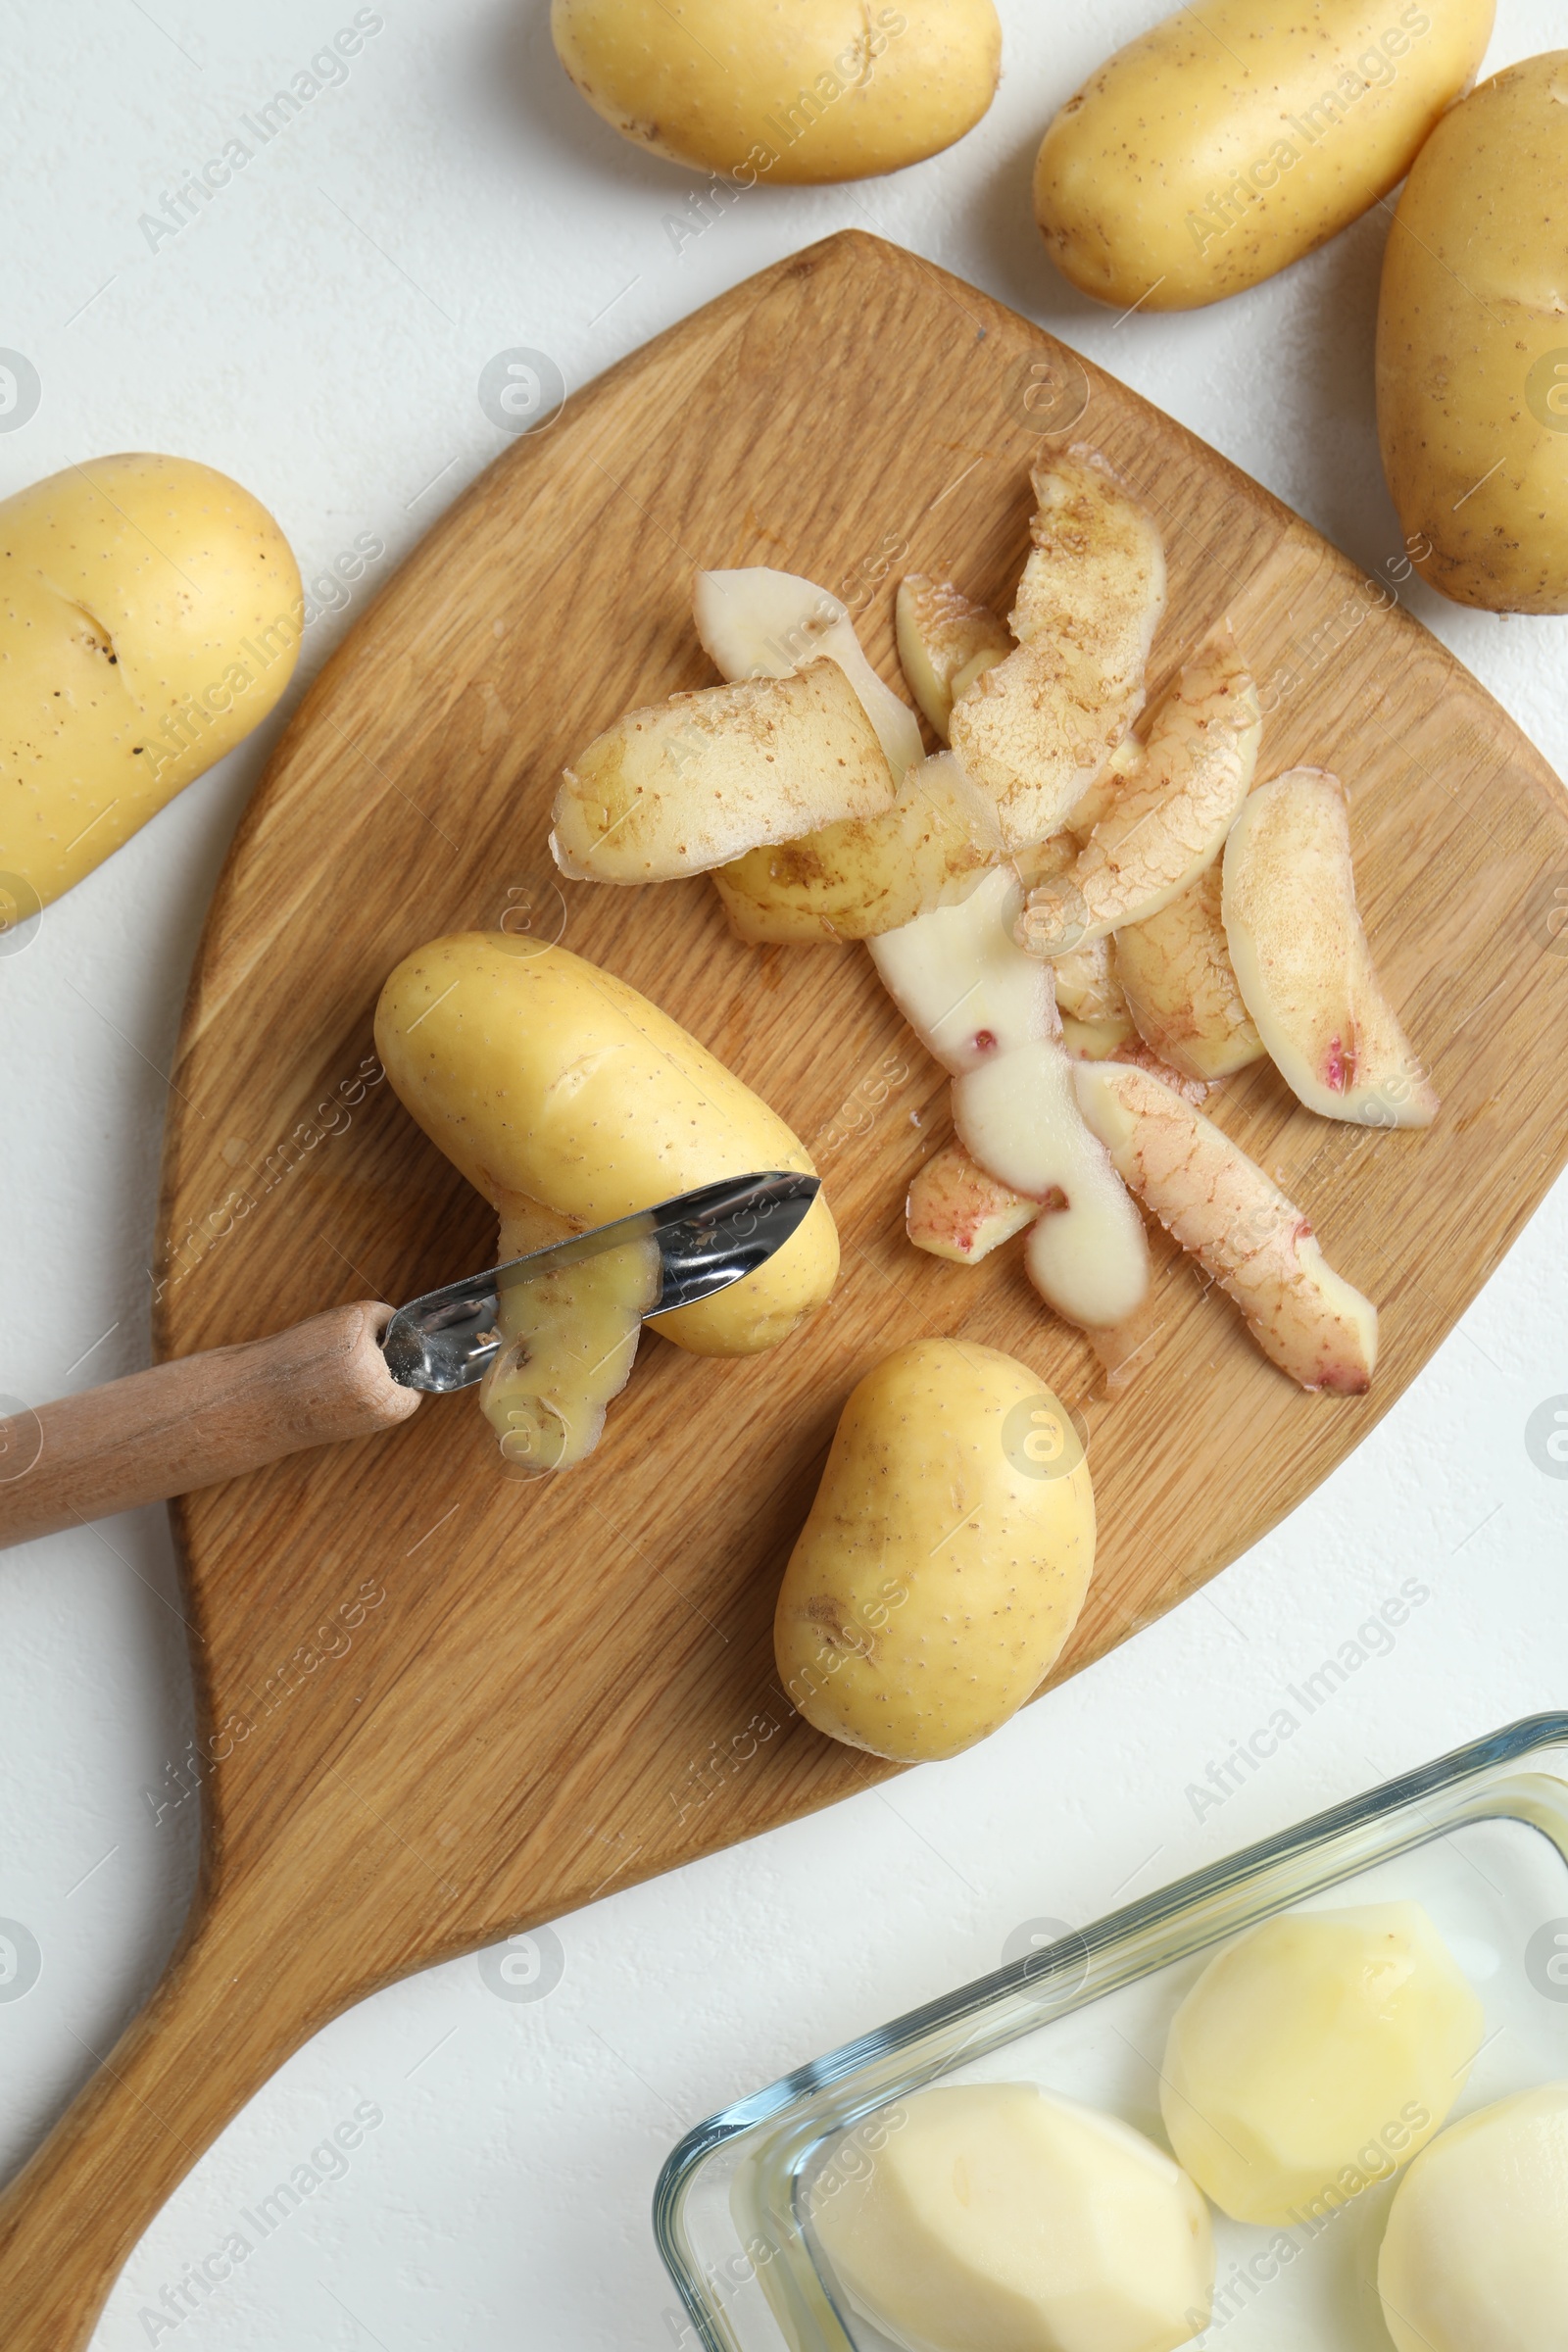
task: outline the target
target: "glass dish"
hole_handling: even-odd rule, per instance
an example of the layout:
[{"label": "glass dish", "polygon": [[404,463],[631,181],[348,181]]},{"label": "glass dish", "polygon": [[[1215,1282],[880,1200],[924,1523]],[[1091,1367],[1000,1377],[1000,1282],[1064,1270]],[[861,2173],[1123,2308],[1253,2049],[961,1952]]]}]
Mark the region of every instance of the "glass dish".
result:
[{"label": "glass dish", "polygon": [[[813,2239],[811,2204],[876,2144],[871,2112],[931,2082],[1025,2080],[1121,2117],[1163,2146],[1156,2075],[1169,2018],[1215,1945],[1278,1911],[1397,1899],[1424,1903],[1487,2010],[1487,2036],[1451,2119],[1540,2082],[1568,2076],[1568,1713],[1526,1719],[1198,1873],[856,2040],[715,2115],[681,2140],[662,2169],[653,2215],[659,2249],[691,2318],[683,2341],[728,2352],[898,2352],[887,2337],[849,2308]],[[1215,2212],[1216,2298],[1210,2326],[1197,2343],[1248,2352],[1389,2352],[1375,2288],[1376,2254],[1395,2181],[1383,2179],[1338,2209],[1287,2232],[1234,2223]]]}]

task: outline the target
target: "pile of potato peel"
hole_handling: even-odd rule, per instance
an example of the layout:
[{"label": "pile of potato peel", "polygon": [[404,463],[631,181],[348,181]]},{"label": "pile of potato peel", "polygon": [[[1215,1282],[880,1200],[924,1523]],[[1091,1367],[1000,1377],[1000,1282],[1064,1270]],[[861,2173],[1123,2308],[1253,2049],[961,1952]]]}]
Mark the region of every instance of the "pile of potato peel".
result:
[{"label": "pile of potato peel", "polygon": [[[563,869],[580,878],[632,884],[710,871],[739,937],[761,945],[864,939],[899,1009],[952,1077],[956,1142],[918,1171],[906,1209],[914,1245],[971,1265],[1023,1230],[1030,1277],[1054,1309],[1124,1359],[1119,1334],[1145,1303],[1150,1268],[1135,1195],[1236,1301],[1263,1352],[1305,1388],[1364,1391],[1376,1365],[1376,1309],[1324,1260],[1307,1217],[1198,1106],[1207,1089],[1267,1053],[1303,1104],[1321,1116],[1380,1127],[1428,1125],[1438,1102],[1380,982],[1356,907],[1348,802],[1337,777],[1309,767],[1259,775],[1263,729],[1253,679],[1227,626],[1209,635],[1140,728],[1150,652],[1167,601],[1163,546],[1156,522],[1097,451],[1076,444],[1037,466],[1031,550],[1006,625],[954,584],[910,576],[898,591],[898,643],[906,677],[944,750],[922,760],[908,713],[869,672],[842,605],[813,583],[760,568],[699,576],[698,627],[728,681],[621,717],[565,768],[551,842]],[[813,762],[820,823],[802,831],[796,777]],[[843,685],[858,685],[856,724],[839,723]],[[758,770],[782,779],[769,802]]]}]

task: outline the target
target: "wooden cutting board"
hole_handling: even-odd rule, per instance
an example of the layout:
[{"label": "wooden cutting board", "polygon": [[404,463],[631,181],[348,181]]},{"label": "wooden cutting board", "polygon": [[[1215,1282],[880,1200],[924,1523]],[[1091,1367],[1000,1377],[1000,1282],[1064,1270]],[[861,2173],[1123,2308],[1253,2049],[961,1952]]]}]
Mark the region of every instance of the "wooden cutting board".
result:
[{"label": "wooden cutting board", "polygon": [[[1568,808],[1542,759],[1443,647],[1301,521],[1174,422],[992,300],[897,248],[849,232],[760,274],[619,365],[506,452],[440,523],[339,650],[288,730],[233,846],[199,952],[171,1096],[158,1344],[168,1354],[247,1338],[359,1296],[400,1300],[491,1259],[495,1221],[417,1131],[377,1075],[370,1015],[384,974],[419,941],[457,927],[527,926],[615,969],[733,1065],[813,1147],[845,1243],[833,1303],[773,1357],[701,1362],[650,1338],[592,1462],[555,1485],[508,1482],[472,1397],[430,1400],[396,1435],[288,1461],[176,1507],[205,1754],[204,1869],[190,1926],[161,1988],[0,2209],[0,2301],[8,2352],[72,2352],[150,2215],[249,2094],[314,2030],[375,1986],[823,1805],[884,1775],[795,1718],[774,1678],[769,1632],[777,1584],[849,1388],[882,1354],[917,1335],[957,1333],[1019,1354],[1083,1414],[1102,1529],[1094,1591],[1056,1680],[1105,1653],[1254,1544],[1358,1443],[1431,1354],[1545,1193],[1568,1150],[1568,944],[1550,920],[1568,895]],[[695,568],[761,563],[809,574],[851,603],[874,663],[894,681],[893,592],[906,570],[950,576],[1004,611],[1027,546],[1030,461],[1069,436],[1102,448],[1160,520],[1172,589],[1152,687],[1227,612],[1264,689],[1264,775],[1304,760],[1337,768],[1349,788],[1361,901],[1380,963],[1445,1101],[1431,1133],[1375,1135],[1312,1118],[1264,1065],[1231,1082],[1214,1112],[1313,1216],[1333,1263],[1381,1303],[1384,1354],[1367,1399],[1302,1396],[1252,1348],[1228,1302],[1161,1250],[1159,1339],[1143,1379],[1109,1402],[1086,1344],[1041,1308],[1012,1248],[968,1270],[914,1252],[901,1230],[906,1181],[947,1133],[946,1082],[899,1020],[860,950],[740,948],[704,881],[634,892],[557,882],[546,850],[547,812],[562,762],[624,708],[712,680],[688,616]]]}]

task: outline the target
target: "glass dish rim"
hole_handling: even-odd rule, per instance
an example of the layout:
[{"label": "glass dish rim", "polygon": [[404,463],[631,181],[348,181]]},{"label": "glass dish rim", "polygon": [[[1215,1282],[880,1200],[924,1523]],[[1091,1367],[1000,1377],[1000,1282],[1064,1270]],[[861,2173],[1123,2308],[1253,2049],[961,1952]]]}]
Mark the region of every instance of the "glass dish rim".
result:
[{"label": "glass dish rim", "polygon": [[[1528,1715],[1217,1860],[1098,1920],[1051,1947],[1001,1967],[876,2027],[715,2112],[681,2137],[661,2169],[654,2194],[652,2216],[657,2249],[704,2346],[723,2352],[723,2340],[712,2331],[702,2277],[689,2260],[677,2232],[686,2193],[707,2161],[731,2140],[870,2065],[1036,1984],[1054,1957],[1071,1949],[1087,1957],[1151,1932],[1294,1860],[1302,1860],[1439,1792],[1451,1793],[1542,1749],[1568,1746],[1568,1710]],[[1410,1848],[1442,1836],[1459,1824],[1449,1820],[1409,1838]]]}]

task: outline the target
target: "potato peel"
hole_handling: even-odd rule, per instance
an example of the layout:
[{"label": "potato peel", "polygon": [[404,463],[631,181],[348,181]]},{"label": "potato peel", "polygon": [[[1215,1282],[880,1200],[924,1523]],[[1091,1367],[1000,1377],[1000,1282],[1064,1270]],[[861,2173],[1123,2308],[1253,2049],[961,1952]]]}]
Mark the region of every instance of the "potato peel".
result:
[{"label": "potato peel", "polygon": [[824,656],[789,676],[747,678],[629,711],[592,741],[564,772],[554,806],[550,846],[559,868],[572,878],[632,886],[710,870],[764,843],[792,841],[844,818],[879,815],[893,805],[896,792],[887,758],[859,697],[838,662]]},{"label": "potato peel", "polygon": [[1038,506],[1031,528],[1033,543],[1009,620],[1018,647],[978,678],[953,710],[949,739],[974,782],[995,800],[1008,849],[1039,842],[1056,830],[1099,773],[1142,709],[1148,652],[1166,598],[1165,563],[1158,527],[1097,452],[1077,444],[1034,469],[1032,480]]},{"label": "potato peel", "polygon": [[1231,960],[1221,914],[1222,875],[1216,863],[1164,908],[1138,924],[1119,928],[1113,935],[1113,968],[1139,1035],[1155,1054],[1186,1078],[1213,1083],[1264,1056],[1265,1047],[1245,1004]]},{"label": "potato peel", "polygon": [[1348,804],[1340,780],[1324,771],[1304,767],[1292,770],[1253,792],[1236,822],[1225,849],[1221,909],[1231,959],[1247,1008],[1281,1074],[1304,1105],[1324,1116],[1370,1127],[1425,1127],[1435,1118],[1440,1102],[1382,985],[1356,906]]},{"label": "potato peel", "polygon": [[944,744],[948,742],[953,705],[990,668],[1012,652],[1012,640],[1005,626],[988,607],[969,598],[954,584],[911,573],[901,582],[896,603],[896,628],[901,666],[925,717]]},{"label": "potato peel", "polygon": [[1183,894],[1217,858],[1252,782],[1262,730],[1257,691],[1226,628],[1203,645],[1155,714],[1142,756],[1118,763],[1117,781],[1108,806],[1067,872],[1031,890],[1016,934],[1028,952],[1053,956],[1092,945],[1118,928],[1154,916]]},{"label": "potato peel", "polygon": [[1356,1394],[1368,1389],[1377,1357],[1377,1308],[1327,1263],[1306,1217],[1234,1142],[1171,1088],[1136,1065],[1111,1061],[1074,1064],[1079,1102],[1086,1120],[1129,1187],[1236,1302],[1262,1352],[1305,1389]]}]

